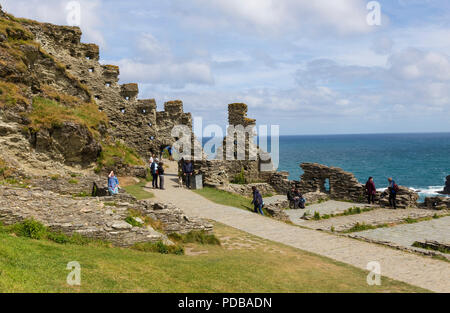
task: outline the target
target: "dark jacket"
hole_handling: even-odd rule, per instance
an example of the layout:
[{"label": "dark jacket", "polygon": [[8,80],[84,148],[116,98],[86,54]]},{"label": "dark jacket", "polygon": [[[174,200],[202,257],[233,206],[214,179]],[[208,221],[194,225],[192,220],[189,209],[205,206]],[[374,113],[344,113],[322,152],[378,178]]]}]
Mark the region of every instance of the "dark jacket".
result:
[{"label": "dark jacket", "polygon": [[376,194],[376,189],[375,185],[373,181],[367,181],[365,186],[367,193],[367,194],[372,195]]},{"label": "dark jacket", "polygon": [[261,195],[259,191],[257,190],[256,189],[253,193],[253,199],[252,204],[257,205],[257,206],[262,204],[263,202],[262,196]]},{"label": "dark jacket", "polygon": [[193,172],[193,166],[192,162],[186,163],[188,162],[184,162],[182,168],[184,173],[189,174]]},{"label": "dark jacket", "polygon": [[154,175],[157,173],[158,165],[155,161],[151,164],[151,167],[150,165],[151,173]]},{"label": "dark jacket", "polygon": [[295,195],[295,191],[289,190],[287,194],[287,199],[290,201],[294,200]]},{"label": "dark jacket", "polygon": [[162,165],[158,165],[158,175],[164,175],[164,169]]}]

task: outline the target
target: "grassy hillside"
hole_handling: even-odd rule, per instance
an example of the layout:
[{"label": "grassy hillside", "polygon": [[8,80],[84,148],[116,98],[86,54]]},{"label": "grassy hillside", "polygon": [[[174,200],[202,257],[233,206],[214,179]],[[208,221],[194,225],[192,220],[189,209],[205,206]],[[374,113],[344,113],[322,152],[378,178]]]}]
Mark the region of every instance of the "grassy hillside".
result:
[{"label": "grassy hillside", "polygon": [[[424,290],[385,278],[382,279],[382,286],[368,286],[366,282],[366,272],[331,260],[258,238],[232,228],[216,224],[216,232],[222,243],[222,246],[190,244],[185,247],[187,255],[167,255],[101,246],[58,244],[48,241],[37,241],[0,232],[0,292],[252,292],[419,292]],[[81,265],[81,287],[71,287],[66,284],[66,278],[69,272],[66,268],[67,262],[78,261]]]}]

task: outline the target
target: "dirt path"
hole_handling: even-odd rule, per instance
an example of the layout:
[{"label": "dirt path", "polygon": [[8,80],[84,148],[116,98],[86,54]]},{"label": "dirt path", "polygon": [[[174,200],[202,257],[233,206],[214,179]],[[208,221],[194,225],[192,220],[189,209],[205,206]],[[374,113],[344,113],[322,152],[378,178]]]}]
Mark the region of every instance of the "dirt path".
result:
[{"label": "dirt path", "polygon": [[151,190],[159,201],[171,203],[183,209],[187,215],[202,217],[222,223],[260,237],[324,256],[352,265],[365,270],[369,262],[376,261],[380,263],[382,276],[384,276],[437,292],[450,292],[450,263],[369,243],[290,225],[237,208],[216,204],[187,189],[178,187],[178,180],[176,174],[176,165],[172,165],[166,172],[166,190]]}]

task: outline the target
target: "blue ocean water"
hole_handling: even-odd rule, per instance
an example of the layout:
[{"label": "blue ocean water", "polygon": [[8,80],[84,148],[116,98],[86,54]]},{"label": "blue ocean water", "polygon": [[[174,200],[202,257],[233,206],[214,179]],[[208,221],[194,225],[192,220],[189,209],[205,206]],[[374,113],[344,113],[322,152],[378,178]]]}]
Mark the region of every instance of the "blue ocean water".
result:
[{"label": "blue ocean water", "polygon": [[446,176],[450,175],[450,133],[431,133],[427,134],[391,134],[335,135],[299,136],[280,136],[280,162],[278,170],[290,172],[290,179],[298,180],[302,172],[299,164],[303,162],[315,162],[330,166],[336,166],[353,173],[361,183],[365,183],[369,176],[373,176],[377,189],[381,189],[387,187],[387,178],[392,176],[398,184],[412,188],[419,192],[421,197],[435,195],[437,191],[442,190],[444,186]]}]

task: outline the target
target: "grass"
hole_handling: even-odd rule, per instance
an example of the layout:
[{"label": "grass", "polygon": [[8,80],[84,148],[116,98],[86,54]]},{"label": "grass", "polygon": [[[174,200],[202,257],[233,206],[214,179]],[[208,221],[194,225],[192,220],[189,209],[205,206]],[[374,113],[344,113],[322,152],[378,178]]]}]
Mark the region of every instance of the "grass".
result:
[{"label": "grass", "polygon": [[172,241],[185,244],[188,243],[196,243],[204,245],[221,245],[220,240],[213,234],[209,234],[203,231],[192,231],[186,234],[181,234],[173,233],[168,236]]},{"label": "grass", "polygon": [[376,225],[376,226],[363,223],[356,223],[353,227],[347,230],[343,231],[343,233],[350,233],[357,232],[374,229],[381,228],[389,227],[389,225],[385,224]]},{"label": "grass", "polygon": [[320,213],[316,211],[314,214],[313,218],[314,220],[329,219],[333,217],[343,216],[354,215],[363,213],[368,212],[374,210],[374,208],[365,208],[361,209],[360,207],[354,207],[350,208],[341,213],[335,214],[330,214],[320,215]]},{"label": "grass", "polygon": [[[234,207],[249,211],[254,212],[253,206],[251,203],[252,199],[236,194],[210,187],[206,187],[198,190],[192,190],[202,196],[213,202],[220,204]],[[270,216],[270,214],[263,207],[263,211],[266,216]]]},{"label": "grass", "polygon": [[128,193],[135,197],[138,200],[143,200],[151,198],[155,197],[154,196],[154,194],[146,191],[143,189],[145,186],[147,182],[145,180],[141,180],[138,184],[126,186],[122,188],[126,190],[127,194]]},{"label": "grass", "polygon": [[428,245],[421,242],[416,241],[411,245],[414,247],[420,248],[428,250],[437,251],[442,252],[440,253],[450,254],[450,249],[447,248],[443,246],[440,246],[436,248],[433,247]]},{"label": "grass", "polygon": [[99,111],[97,105],[93,103],[84,103],[80,105],[71,106],[67,106],[50,99],[39,97],[34,97],[32,105],[32,109],[28,116],[31,122],[30,128],[36,130],[43,128],[49,129],[55,127],[60,127],[65,122],[70,121],[85,126],[92,131],[95,132],[101,123],[106,124],[107,118],[105,114]]},{"label": "grass", "polygon": [[145,163],[135,150],[118,141],[112,144],[102,143],[102,151],[97,161],[98,165],[96,171],[99,172],[102,168],[106,167],[110,168],[114,166],[119,163],[131,165],[141,166],[145,165]]},{"label": "grass", "polygon": [[25,97],[24,93],[25,85],[21,89],[21,84],[14,84],[3,81],[0,81],[0,108],[4,108],[13,107],[19,103],[23,103],[25,104],[30,101]]},{"label": "grass", "polygon": [[[62,245],[47,240],[34,240],[22,237],[15,237],[5,233],[0,233],[0,292],[160,292],[247,292],[252,293],[275,292],[421,292],[425,290],[383,277],[381,286],[369,286],[366,281],[367,272],[332,260],[258,238],[226,226],[215,224],[216,234],[219,238],[228,238],[227,244],[241,243],[254,244],[255,250],[245,248],[230,250],[223,246],[190,244],[188,248],[206,252],[199,255],[184,255],[164,254],[128,249],[99,246],[66,244]],[[81,266],[81,286],[70,287],[66,283],[66,278],[70,271],[66,270],[67,262],[78,261]]]}]

